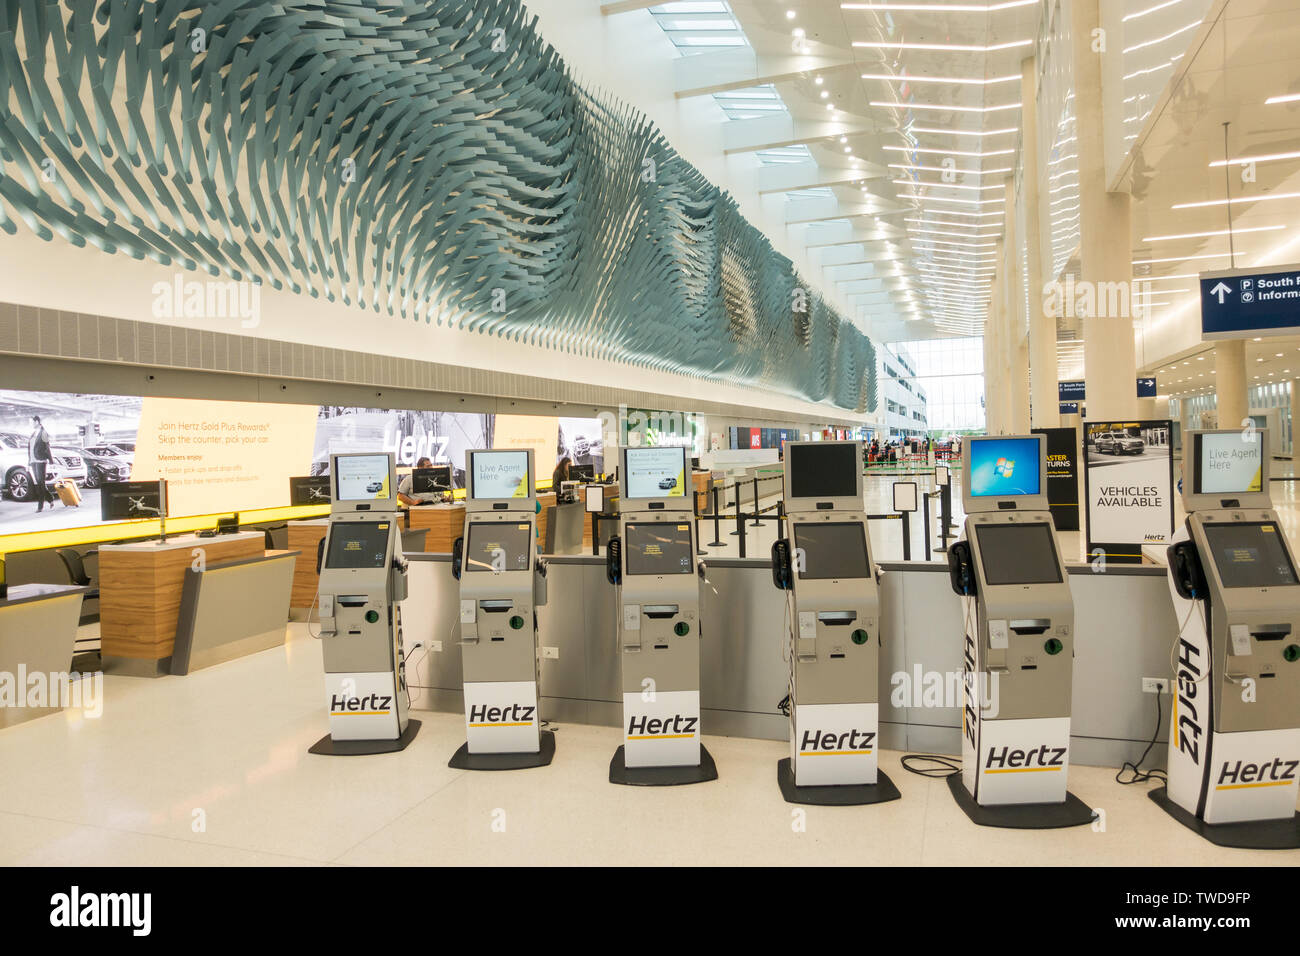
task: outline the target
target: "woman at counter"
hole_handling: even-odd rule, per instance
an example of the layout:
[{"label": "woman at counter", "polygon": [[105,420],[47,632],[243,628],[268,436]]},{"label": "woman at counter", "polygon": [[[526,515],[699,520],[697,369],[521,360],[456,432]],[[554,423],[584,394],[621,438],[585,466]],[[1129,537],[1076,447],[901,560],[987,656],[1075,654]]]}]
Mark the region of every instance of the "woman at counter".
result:
[{"label": "woman at counter", "polygon": [[559,459],[553,472],[552,479],[552,490],[558,494],[561,488],[561,483],[565,481],[571,481],[571,467],[572,463],[570,457],[566,456]]}]

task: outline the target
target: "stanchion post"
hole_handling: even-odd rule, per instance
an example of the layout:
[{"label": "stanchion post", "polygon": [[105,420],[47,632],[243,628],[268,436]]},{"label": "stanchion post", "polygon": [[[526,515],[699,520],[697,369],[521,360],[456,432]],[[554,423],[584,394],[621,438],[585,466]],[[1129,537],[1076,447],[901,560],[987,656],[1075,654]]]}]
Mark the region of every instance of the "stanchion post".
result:
[{"label": "stanchion post", "polygon": [[714,524],[714,540],[707,546],[712,547],[720,547],[724,544],[720,539],[720,512],[718,498],[719,486],[715,483],[711,489]]}]

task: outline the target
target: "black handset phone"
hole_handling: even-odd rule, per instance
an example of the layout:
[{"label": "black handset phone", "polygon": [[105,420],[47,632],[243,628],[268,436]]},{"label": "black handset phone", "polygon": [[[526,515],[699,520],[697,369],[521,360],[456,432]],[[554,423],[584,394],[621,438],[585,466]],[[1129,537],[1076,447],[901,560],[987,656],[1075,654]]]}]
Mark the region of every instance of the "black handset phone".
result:
[{"label": "black handset phone", "polygon": [[951,544],[948,553],[948,561],[951,585],[954,592],[961,596],[974,596],[977,590],[975,580],[972,556],[969,541],[958,541]]},{"label": "black handset phone", "polygon": [[773,584],[781,590],[789,590],[792,586],[792,576],[790,544],[788,539],[779,539],[773,543],[771,550]]},{"label": "black handset phone", "polygon": [[453,543],[451,555],[452,568],[452,572],[454,579],[459,580],[462,574],[463,554],[464,538],[462,536],[456,538]]},{"label": "black handset phone", "polygon": [[611,585],[617,586],[621,584],[622,571],[621,564],[621,539],[615,535],[609,541],[606,547],[606,567],[607,579]]},{"label": "black handset phone", "polygon": [[1195,600],[1204,598],[1208,590],[1204,569],[1194,542],[1189,539],[1171,544],[1167,550],[1167,559],[1176,593],[1184,599]]}]

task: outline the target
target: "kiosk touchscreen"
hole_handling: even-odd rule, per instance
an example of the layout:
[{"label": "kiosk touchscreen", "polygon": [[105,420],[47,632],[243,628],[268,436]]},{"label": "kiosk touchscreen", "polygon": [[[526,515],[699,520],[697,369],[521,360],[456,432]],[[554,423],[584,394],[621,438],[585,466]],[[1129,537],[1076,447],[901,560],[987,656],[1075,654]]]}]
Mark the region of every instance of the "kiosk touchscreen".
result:
[{"label": "kiosk touchscreen", "polygon": [[692,498],[688,492],[688,451],[687,447],[620,447],[620,495],[618,536],[610,541],[606,551],[608,580],[617,588],[615,629],[621,667],[624,739],[611,760],[609,778],[612,783],[639,785],[675,785],[717,779],[716,765],[700,739],[700,575]]},{"label": "kiosk touchscreen", "polygon": [[1046,436],[971,436],[962,447],[962,498],[966,516],[962,537],[948,551],[953,588],[963,601],[965,682],[962,721],[962,772],[948,777],[949,787],[967,815],[980,825],[1031,828],[1063,827],[1090,823],[1093,811],[1068,791],[1074,614],[1070,587],[1057,544],[1046,492]]},{"label": "kiosk touchscreen", "polygon": [[521,449],[468,450],[466,460],[466,516],[463,534],[453,545],[453,574],[459,583],[460,620],[466,734],[466,741],[448,763],[456,769],[505,770],[549,765],[554,755],[554,732],[541,729],[536,608],[546,603],[545,567],[538,555],[533,451]]},{"label": "kiosk touchscreen", "polygon": [[313,754],[360,755],[403,750],[414,737],[421,723],[409,717],[400,604],[407,596],[407,567],[400,550],[394,459],[390,453],[331,455],[331,518],[318,558],[319,585],[317,597],[329,709],[329,733],[309,749]]},{"label": "kiosk touchscreen", "polygon": [[778,762],[778,783],[787,802],[829,805],[861,805],[900,798],[899,790],[879,768],[880,598],[863,499],[862,444],[856,441],[786,442],[784,460],[784,499],[791,537],[775,542],[771,551],[774,584],[787,592],[790,717],[790,757]]},{"label": "kiosk touchscreen", "polygon": [[1186,521],[1167,550],[1171,592],[1180,629],[1172,655],[1174,675],[1166,786],[1150,795],[1175,818],[1218,845],[1255,848],[1300,848],[1300,817],[1296,813],[1300,759],[1300,585],[1294,556],[1269,495],[1270,436],[1267,430],[1192,431],[1186,434],[1183,491]]}]

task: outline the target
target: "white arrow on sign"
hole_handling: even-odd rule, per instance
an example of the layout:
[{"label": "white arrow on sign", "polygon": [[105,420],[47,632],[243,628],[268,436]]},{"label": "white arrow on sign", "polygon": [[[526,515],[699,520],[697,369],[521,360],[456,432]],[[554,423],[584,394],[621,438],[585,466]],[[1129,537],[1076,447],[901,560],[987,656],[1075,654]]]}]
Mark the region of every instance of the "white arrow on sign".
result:
[{"label": "white arrow on sign", "polygon": [[1221,281],[1210,290],[1211,294],[1217,295],[1219,304],[1222,305],[1225,301],[1225,294],[1233,292],[1231,288]]}]

